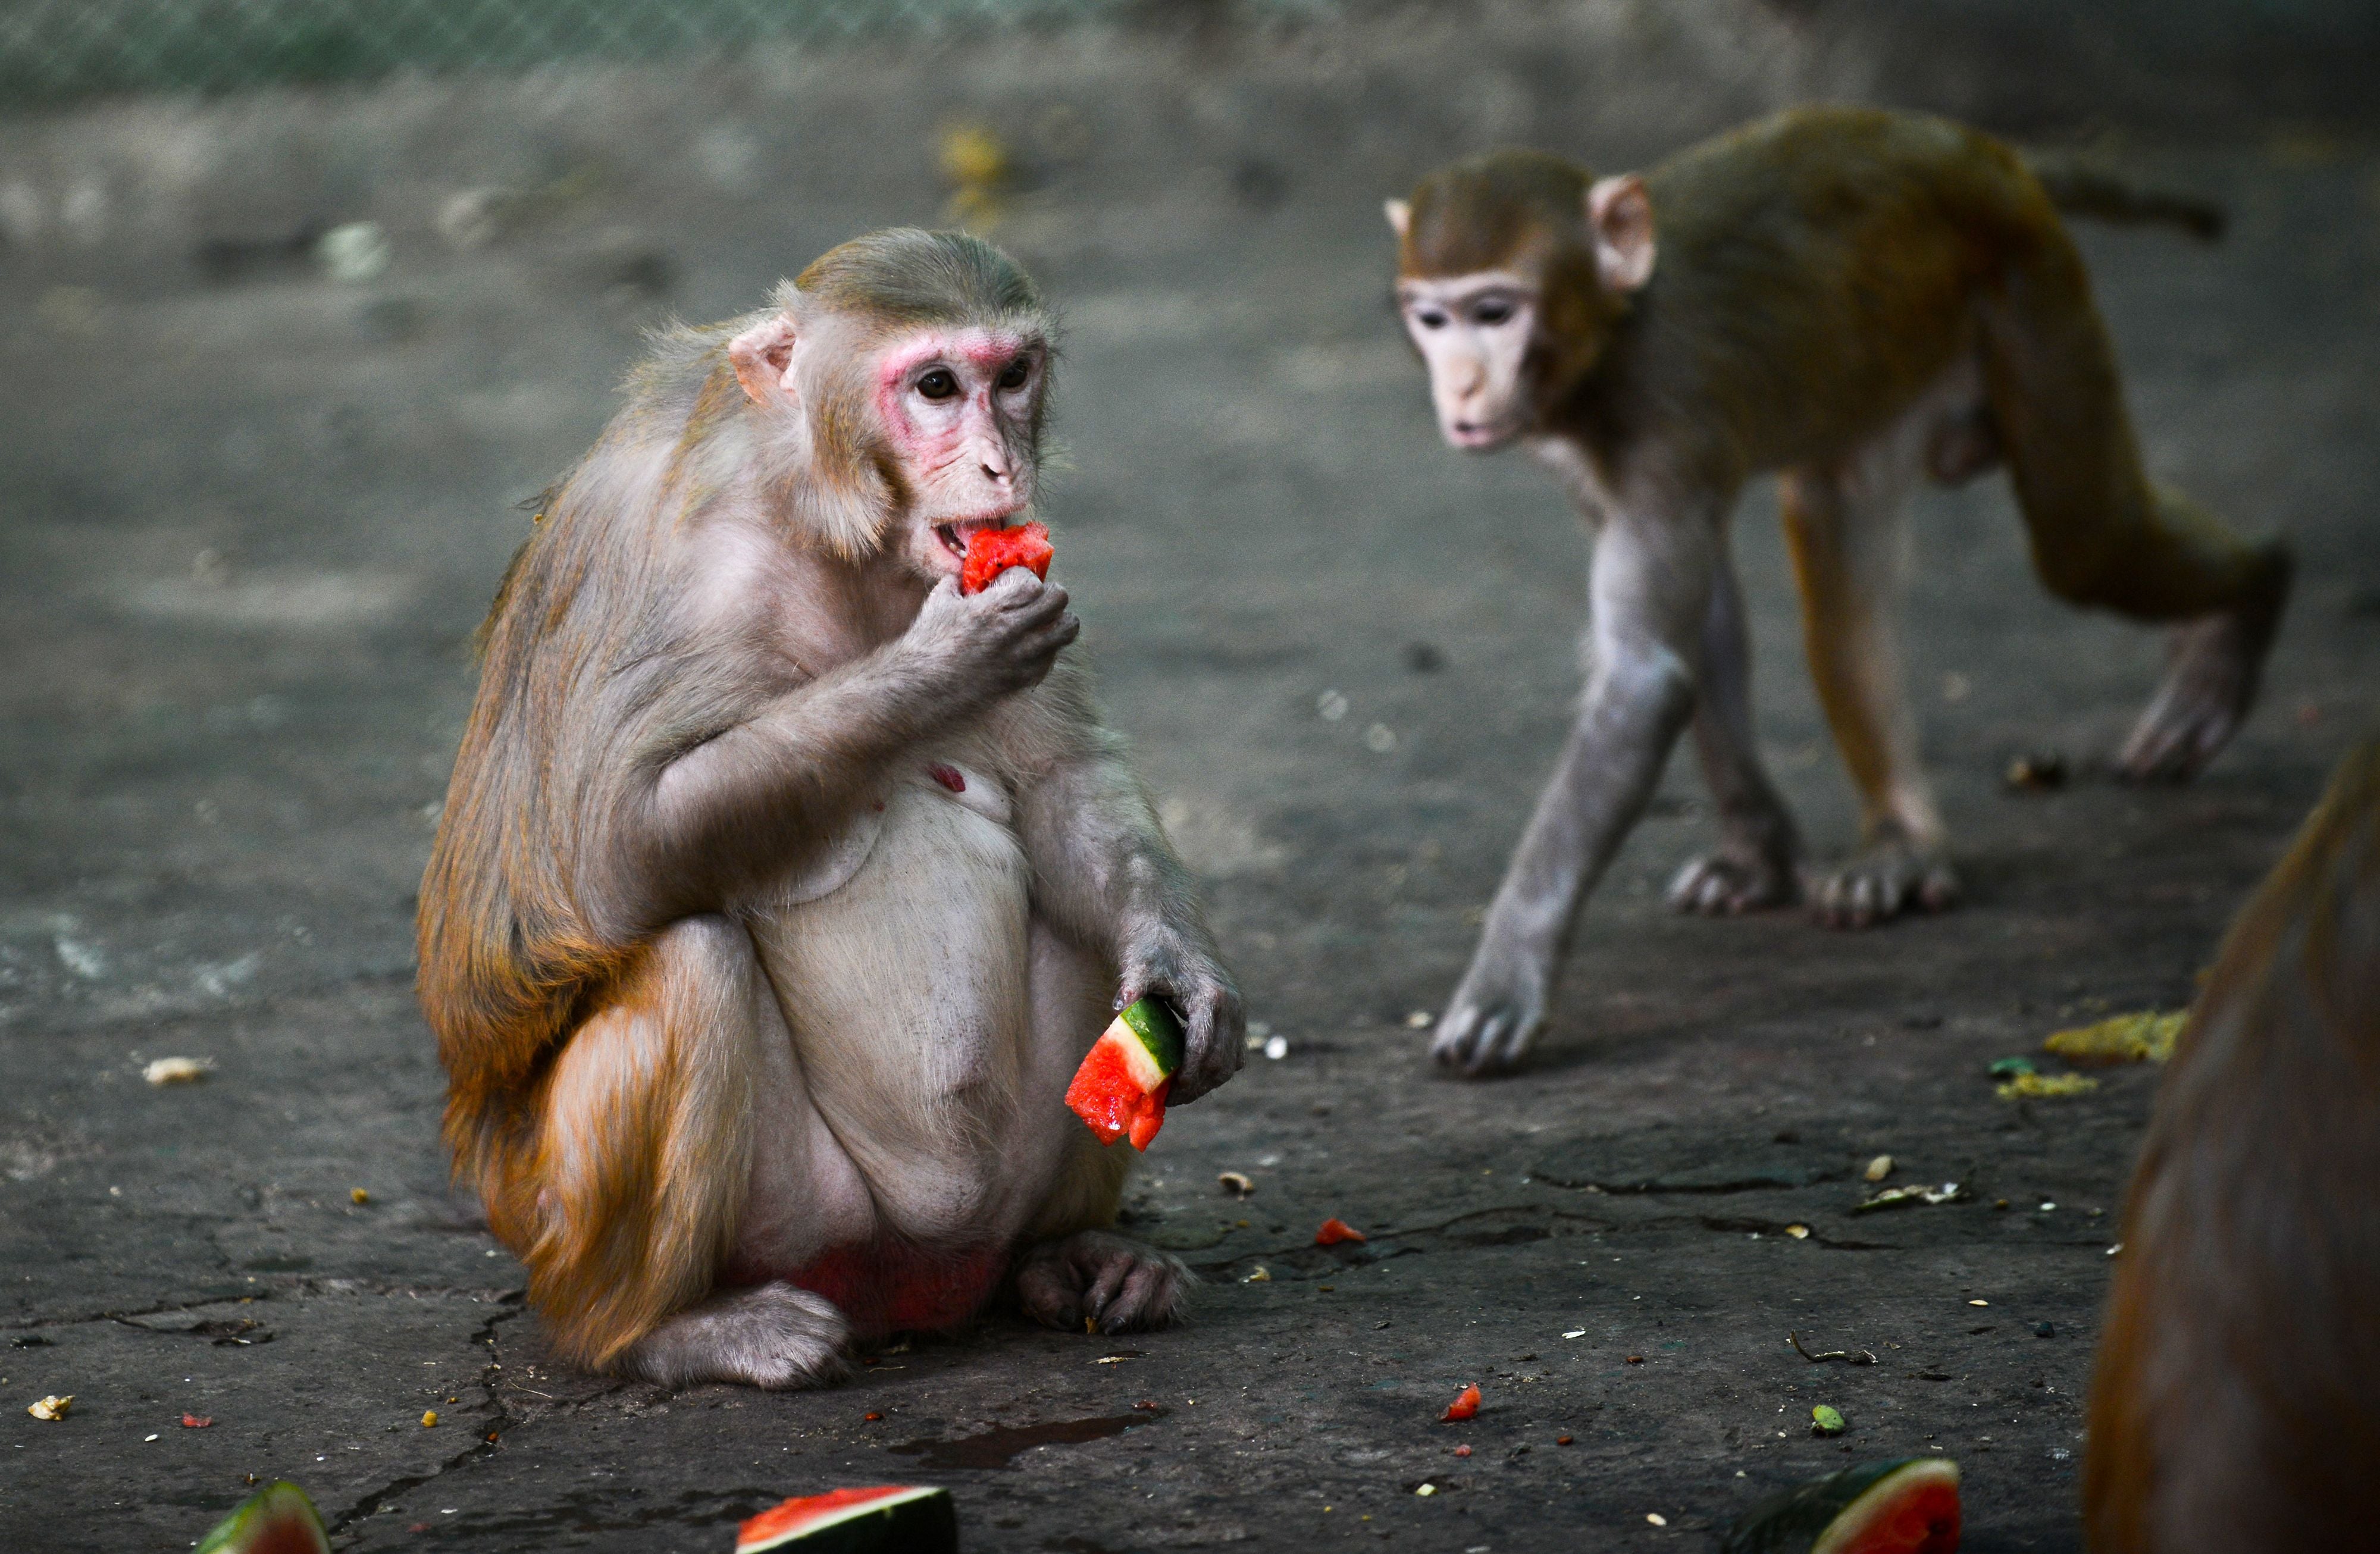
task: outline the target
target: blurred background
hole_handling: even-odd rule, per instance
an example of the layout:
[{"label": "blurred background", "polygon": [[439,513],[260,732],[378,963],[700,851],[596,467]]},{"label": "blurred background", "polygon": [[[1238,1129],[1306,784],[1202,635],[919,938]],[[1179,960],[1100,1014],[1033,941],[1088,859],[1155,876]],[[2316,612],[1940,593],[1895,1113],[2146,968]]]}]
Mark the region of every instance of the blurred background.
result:
[{"label": "blurred background", "polygon": [[[1090,1550],[1245,1540],[1324,1497],[1439,1547],[1571,1548],[1585,1524],[1706,1534],[1742,1497],[1822,1462],[1801,1439],[1750,1454],[1802,1380],[1771,1353],[1793,1302],[1858,1316],[1852,1347],[1906,1340],[1941,1386],[1864,1371],[1851,1439],[1874,1456],[1937,1440],[1973,1454],[1970,1548],[2072,1548],[2069,1491],[2105,1246],[2077,1220],[1858,1221],[1859,1257],[1833,1255],[1816,1198],[1624,1220],[1618,1198],[1547,1198],[1540,1142],[1622,1133],[1670,1151],[1771,1135],[2068,1205],[2116,1203],[2150,1077],[2120,1074],[2047,1129],[2016,1130],[1979,1074],[2077,1007],[2179,1006],[2239,892],[2265,868],[2379,686],[2380,7],[2352,0],[0,0],[0,1543],[183,1548],[250,1473],[298,1475],[356,1547],[700,1547],[803,1475],[916,1475],[880,1439],[1187,1396],[1160,1454],[1087,1444],[1046,1472],[965,1475],[971,1548]],[[411,999],[413,898],[475,676],[468,643],[539,492],[598,434],[649,328],[740,313],[834,242],[890,224],[968,225],[1018,255],[1066,320],[1050,520],[1104,684],[1281,1056],[1170,1125],[1133,1212],[1217,1283],[1203,1326],[1155,1341],[1133,1378],[1013,1330],[932,1353],[860,1399],[663,1398],[543,1376],[511,1263],[446,1207],[435,1130],[441,1075]],[[1526,462],[1447,453],[1391,312],[1382,200],[1452,156],[1523,142],[1621,170],[1770,110],[1816,100],[1926,108],[2226,209],[2226,238],[2080,225],[2151,465],[2246,528],[2294,535],[2302,580],[2256,722],[2200,784],[2180,795],[2118,791],[2097,768],[2155,680],[2159,639],[2043,595],[2000,480],[1920,498],[1910,674],[1972,897],[1962,912],[1868,936],[1825,936],[1791,913],[1718,925],[1669,918],[1658,887],[1711,833],[1691,762],[1680,762],[1592,905],[1541,1068],[1500,1087],[1432,1082],[1406,1020],[1443,1001],[1573,705],[1586,546],[1561,495]],[[1770,490],[1756,484],[1738,522],[1766,750],[1821,856],[1848,847],[1856,819],[1809,690]],[[1442,1450],[1410,1394],[1339,1385],[1356,1351],[1413,1388],[1526,1371],[1512,1427],[1575,1428],[1579,1451],[1508,1457],[1467,1496],[1413,1497]],[[1357,1319],[1318,1317],[1303,1222],[1454,1224],[1475,1208],[1488,1229],[1377,1238],[1380,1288]],[[1942,1288],[1998,1278],[2073,1342],[2022,1342],[1930,1315]],[[1550,1236],[1661,1251],[1637,1283],[1549,1282]],[[2049,795],[2002,791],[2011,754],[2067,753],[2078,780]],[[265,1302],[276,1344],[185,1340],[194,1321],[255,1321]],[[1253,1173],[1268,1212],[1213,1216],[1221,1169]],[[143,1065],[170,1053],[213,1063],[202,1085],[152,1091]],[[808,1460],[761,1474],[730,1427],[742,1420]],[[1821,1230],[1791,1267],[1749,1232],[1792,1220]],[[81,1397],[68,1426],[22,1414],[45,1390]],[[471,1438],[411,1426],[451,1394]],[[144,1441],[187,1407],[221,1424]]]}]

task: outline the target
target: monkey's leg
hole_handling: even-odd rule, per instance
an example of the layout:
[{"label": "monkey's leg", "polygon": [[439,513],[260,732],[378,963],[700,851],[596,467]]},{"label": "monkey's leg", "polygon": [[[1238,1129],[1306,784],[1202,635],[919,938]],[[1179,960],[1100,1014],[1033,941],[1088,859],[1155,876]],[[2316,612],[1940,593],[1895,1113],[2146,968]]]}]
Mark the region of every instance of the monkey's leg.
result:
[{"label": "monkey's leg", "polygon": [[2131,781],[2183,780],[2196,773],[2228,740],[2248,713],[2288,596],[2291,567],[2288,548],[2277,539],[2249,542],[2180,493],[2147,481],[2124,406],[2111,344],[2094,307],[2081,261],[2061,234],[2055,234],[1983,309],[1982,356],[1993,416],[2030,534],[2036,568],[2052,592],[2077,604],[2103,606],[2144,621],[2180,623],[2170,640],[2168,676],[2140,718],[2119,756],[2119,772]]},{"label": "monkey's leg", "polygon": [[1896,609],[1906,554],[1905,505],[1920,443],[1913,419],[1905,419],[1840,469],[1793,469],[1780,479],[1781,507],[1802,603],[1805,646],[1819,699],[1862,802],[1863,843],[1850,861],[1816,875],[1810,890],[1820,918],[1837,927],[1864,927],[1912,908],[1940,910],[1955,903],[1958,884],[1945,856],[1946,834],[1919,762],[1915,725],[1904,697]]},{"label": "monkey's leg", "polygon": [[1730,914],[1792,902],[1798,895],[1799,839],[1792,819],[1760,766],[1751,716],[1749,652],[1740,593],[1731,562],[1722,555],[1714,571],[1709,609],[1704,625],[1694,734],[1705,780],[1718,807],[1723,838],[1717,849],[1684,865],[1670,885],[1669,900],[1676,910]]},{"label": "monkey's leg", "polygon": [[704,1299],[740,1228],[748,1196],[755,1091],[771,1061],[770,1043],[789,1052],[790,1042],[743,925],[708,915],[680,921],[657,938],[631,985],[575,1032],[553,1065],[540,1120],[538,1233],[523,1254],[530,1270],[530,1296],[565,1352],[587,1364],[674,1385],[717,1378],[781,1387],[814,1383],[838,1373],[845,1333],[842,1317],[821,1298],[780,1283]]},{"label": "monkey's leg", "polygon": [[1710,512],[1664,510],[1649,505],[1617,511],[1604,520],[1592,567],[1591,675],[1581,711],[1497,893],[1469,968],[1434,1031],[1433,1052],[1440,1064],[1474,1075],[1516,1063],[1542,1026],[1550,986],[1579,905],[1640,815],[1695,701],[1694,664],[1717,561],[1718,521]]}]

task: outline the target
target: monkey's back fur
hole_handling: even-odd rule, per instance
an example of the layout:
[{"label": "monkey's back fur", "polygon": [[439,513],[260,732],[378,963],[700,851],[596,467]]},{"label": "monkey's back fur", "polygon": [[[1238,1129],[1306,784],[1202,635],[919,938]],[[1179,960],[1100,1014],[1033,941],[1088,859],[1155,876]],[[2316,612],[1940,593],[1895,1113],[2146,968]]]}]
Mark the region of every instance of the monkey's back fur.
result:
[{"label": "monkey's back fur", "polygon": [[2091,1399],[2084,1487],[2086,1524],[2094,1554],[2175,1554],[2370,1548],[2380,1521],[2380,740],[2350,755],[2293,845],[2232,925],[2161,1087],[2131,1194]]}]

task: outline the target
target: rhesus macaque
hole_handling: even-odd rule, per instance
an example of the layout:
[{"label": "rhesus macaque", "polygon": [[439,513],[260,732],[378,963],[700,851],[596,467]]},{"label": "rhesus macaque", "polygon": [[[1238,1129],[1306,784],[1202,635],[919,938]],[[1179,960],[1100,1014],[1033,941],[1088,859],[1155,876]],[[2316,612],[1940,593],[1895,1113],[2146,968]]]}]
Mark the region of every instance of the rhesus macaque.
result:
[{"label": "rhesus macaque", "polygon": [[1644,807],[1678,735],[1689,725],[1722,822],[1719,846],[1682,871],[1670,892],[1679,909],[1721,914],[1789,903],[1803,893],[1797,829],[1758,762],[1750,713],[1746,631],[1728,550],[1728,518],[1747,476],[1778,469],[1817,692],[1864,804],[1864,845],[1806,887],[1823,918],[1848,927],[1952,904],[1958,891],[1901,687],[1893,606],[1904,556],[1902,513],[1920,479],[1954,482],[2007,463],[2044,581],[2061,598],[2178,626],[2168,676],[2124,747],[2120,769],[2133,780],[2186,778],[2215,754],[2246,714],[2289,589],[2289,557],[2278,541],[2252,544],[2143,473],[2107,335],[2052,200],[2011,150],[1943,120],[1870,111],[1817,108],[1785,114],[1686,151],[1645,174],[1602,176],[1548,154],[1504,151],[1452,165],[1386,207],[1401,249],[1397,297],[1448,442],[1479,451],[1521,440],[1571,490],[1596,530],[1587,687],[1576,723],[1489,911],[1475,958],[1433,1035],[1439,1062],[1472,1074],[1514,1063],[1536,1036],[1577,907]]},{"label": "rhesus macaque", "polygon": [[2233,923],[2164,1077],[2131,1187],[2090,1401],[2083,1487],[2087,1542],[2095,1554],[2229,1554],[2374,1548],[2380,1537],[2380,740],[2350,755],[2290,849]]},{"label": "rhesus macaque", "polygon": [[1030,281],[996,249],[965,236],[891,230],[832,249],[752,317],[662,337],[602,438],[556,490],[502,586],[486,629],[484,668],[420,900],[420,993],[450,1077],[444,1135],[562,1351],[579,1363],[671,1384],[717,1378],[784,1388],[832,1378],[855,1340],[966,1321],[1007,1279],[1034,1318],[1114,1332],[1169,1321],[1188,1277],[1175,1260],[1107,1232],[1127,1164],[1064,1110],[1069,1075],[1120,1003],[1160,993],[1184,1015],[1187,1050],[1171,1099],[1193,1101],[1236,1070],[1244,1034],[1240,999],[1147,798],[1063,650],[1078,632],[1063,590],[1016,568],[971,597],[956,587],[968,534],[1024,515],[1034,496],[1050,362],[1050,329]]}]

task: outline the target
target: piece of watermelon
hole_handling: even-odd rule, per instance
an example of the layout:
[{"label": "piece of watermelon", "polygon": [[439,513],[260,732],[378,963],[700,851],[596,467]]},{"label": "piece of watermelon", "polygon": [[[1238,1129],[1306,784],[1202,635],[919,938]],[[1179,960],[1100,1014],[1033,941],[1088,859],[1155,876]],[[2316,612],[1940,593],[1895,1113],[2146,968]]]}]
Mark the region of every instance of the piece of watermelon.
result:
[{"label": "piece of watermelon", "polygon": [[294,1482],[275,1481],[252,1496],[212,1529],[198,1546],[197,1554],[330,1554],[323,1524],[309,1497]]},{"label": "piece of watermelon", "polygon": [[1797,1487],[1753,1508],[1731,1527],[1721,1546],[1721,1554],[1954,1554],[1961,1539],[1960,1473],[1954,1461],[1932,1456],[1885,1461],[1858,1465]]},{"label": "piece of watermelon", "polygon": [[1009,528],[982,527],[971,531],[963,563],[960,589],[965,595],[979,592],[1010,567],[1025,566],[1045,580],[1054,553],[1045,526],[1038,521]]},{"label": "piece of watermelon", "polygon": [[838,1489],[813,1496],[789,1499],[741,1524],[735,1554],[756,1554],[759,1550],[790,1549],[798,1554],[958,1554],[958,1527],[954,1506],[947,1490],[939,1487],[885,1486]]},{"label": "piece of watermelon", "polygon": [[1122,1012],[1095,1042],[1069,1086],[1065,1101],[1106,1145],[1127,1136],[1135,1148],[1145,1150],[1161,1126],[1172,1077],[1184,1058],[1184,1036],[1178,1018],[1160,1001],[1142,998]]}]

